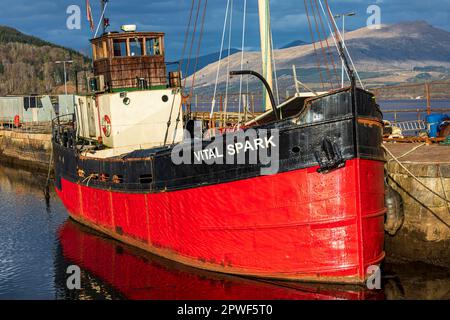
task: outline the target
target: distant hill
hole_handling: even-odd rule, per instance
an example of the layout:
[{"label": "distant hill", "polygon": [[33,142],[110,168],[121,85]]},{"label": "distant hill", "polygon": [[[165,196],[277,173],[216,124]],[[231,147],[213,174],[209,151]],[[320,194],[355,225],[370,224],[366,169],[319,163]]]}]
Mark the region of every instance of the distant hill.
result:
[{"label": "distant hill", "polygon": [[53,44],[35,37],[27,35],[15,29],[4,26],[0,26],[0,95],[57,93],[61,91],[64,81],[63,69],[61,65],[54,64],[57,60],[73,60],[74,62],[70,67],[68,74],[68,87],[72,89],[76,71],[89,69],[90,59],[77,52],[77,51]]},{"label": "distant hill", "polygon": [[[381,29],[370,29],[366,27],[346,33],[346,44],[361,77],[367,86],[374,86],[391,85],[437,80],[448,79],[450,74],[450,32],[434,27],[427,22],[415,21],[382,26]],[[296,65],[298,69],[298,77],[304,82],[317,89],[321,89],[320,76],[316,64],[316,55],[312,43],[299,46],[276,50],[274,54],[278,75],[278,85],[283,95],[287,90],[293,93],[294,85],[292,77],[292,66]],[[202,88],[202,92],[208,92],[215,82],[217,69],[217,62],[199,71],[196,85]],[[249,68],[261,72],[261,56],[259,52],[245,52],[245,60],[250,61]],[[332,56],[337,69],[336,73],[330,73],[335,83],[339,83],[340,73],[340,61],[336,49],[332,46]],[[230,65],[232,69],[239,69],[241,58],[239,54],[235,54],[230,57]],[[219,74],[219,89],[222,90],[227,77],[224,71]],[[230,83],[232,87],[236,87],[240,77],[233,77]],[[321,63],[322,77],[326,79],[328,75],[323,63]],[[256,89],[257,82],[250,78],[250,84]],[[323,62],[320,50],[318,50],[319,57]],[[333,45],[333,40],[329,38],[329,43]],[[316,44],[316,49],[321,47]]]},{"label": "distant hill", "polygon": [[280,49],[284,49],[300,46],[308,44],[307,42],[300,40],[296,40],[294,41],[293,41],[279,48]]},{"label": "distant hill", "polygon": [[[198,63],[197,70],[200,70],[212,63],[213,63],[217,62],[220,58],[220,51],[213,53],[198,57]],[[195,58],[193,58],[190,63],[187,75],[188,76],[192,75],[195,71]],[[187,59],[183,59],[185,60],[181,60],[181,61],[183,68],[183,73],[185,73],[185,69],[187,65]],[[222,57],[223,59],[228,57],[228,49],[222,52]],[[240,50],[232,48],[230,51],[230,55],[240,52]]]}]

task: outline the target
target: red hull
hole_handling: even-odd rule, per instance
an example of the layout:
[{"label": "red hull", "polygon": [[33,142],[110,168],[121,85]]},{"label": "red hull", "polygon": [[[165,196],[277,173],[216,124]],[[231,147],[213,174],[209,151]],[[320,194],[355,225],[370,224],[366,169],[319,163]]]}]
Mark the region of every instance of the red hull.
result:
[{"label": "red hull", "polygon": [[122,241],[167,258],[196,267],[221,272],[281,279],[351,283],[361,283],[365,280],[367,267],[378,263],[383,259],[384,221],[384,170],[382,161],[358,160],[347,161],[345,167],[325,175],[316,172],[317,167],[301,170],[174,192],[139,194],[113,192],[86,187],[62,179],[62,191],[56,190],[74,219]]}]

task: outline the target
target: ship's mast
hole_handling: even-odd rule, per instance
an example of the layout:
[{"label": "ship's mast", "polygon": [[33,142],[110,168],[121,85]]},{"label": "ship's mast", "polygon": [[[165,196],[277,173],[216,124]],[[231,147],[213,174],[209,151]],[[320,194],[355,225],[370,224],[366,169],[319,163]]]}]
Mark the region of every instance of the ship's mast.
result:
[{"label": "ship's mast", "polygon": [[[258,0],[260,27],[261,47],[263,76],[266,80],[271,89],[273,88],[273,78],[272,65],[273,61],[272,44],[272,38],[270,20],[270,7],[269,0]],[[266,111],[271,109],[272,105],[269,97],[267,94],[266,90],[264,90],[263,97],[264,97],[263,102],[264,108]]]}]

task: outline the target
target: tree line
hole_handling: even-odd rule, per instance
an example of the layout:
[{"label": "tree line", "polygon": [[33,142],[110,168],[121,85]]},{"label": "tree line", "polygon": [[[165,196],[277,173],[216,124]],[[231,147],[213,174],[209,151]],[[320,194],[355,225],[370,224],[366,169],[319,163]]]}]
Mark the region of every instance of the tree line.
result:
[{"label": "tree line", "polygon": [[69,91],[73,90],[75,82],[75,76],[78,71],[90,69],[91,65],[90,59],[77,52],[74,50],[55,45],[32,36],[25,35],[14,29],[0,26],[0,96],[17,95],[61,93],[61,91],[64,86],[64,73],[62,64],[55,64],[55,61],[62,60],[73,60],[74,62],[68,69],[68,74],[67,78]]}]

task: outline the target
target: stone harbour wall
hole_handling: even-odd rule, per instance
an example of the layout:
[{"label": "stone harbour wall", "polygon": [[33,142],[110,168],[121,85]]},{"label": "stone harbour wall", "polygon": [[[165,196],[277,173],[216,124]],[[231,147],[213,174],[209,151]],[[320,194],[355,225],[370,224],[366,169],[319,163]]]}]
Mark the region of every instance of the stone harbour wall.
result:
[{"label": "stone harbour wall", "polygon": [[[386,166],[389,176],[389,183],[395,190],[399,192],[403,200],[405,219],[403,226],[395,236],[386,235],[385,246],[388,257],[394,257],[434,264],[450,268],[450,204],[428,190],[414,180],[397,162],[389,161]],[[401,161],[404,166],[428,187],[443,198],[450,199],[450,163],[441,162],[437,160],[433,163]],[[450,152],[450,148],[441,146],[443,152]]]},{"label": "stone harbour wall", "polygon": [[0,130],[0,161],[8,164],[27,167],[41,171],[48,170],[51,154],[52,147],[51,140],[51,134],[21,132],[6,130]]}]

